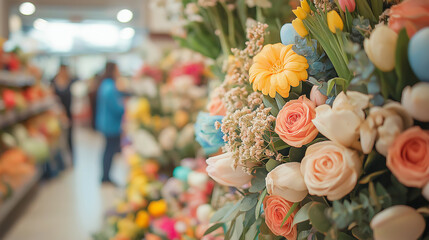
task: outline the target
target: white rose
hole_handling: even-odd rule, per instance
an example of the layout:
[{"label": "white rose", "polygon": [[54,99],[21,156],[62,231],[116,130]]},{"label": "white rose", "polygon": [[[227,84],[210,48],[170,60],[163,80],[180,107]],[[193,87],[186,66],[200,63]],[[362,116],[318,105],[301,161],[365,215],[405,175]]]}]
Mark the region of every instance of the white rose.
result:
[{"label": "white rose", "polygon": [[371,221],[370,225],[373,231],[373,235],[375,240],[415,240],[419,238],[424,231],[426,224],[424,219],[415,209],[408,206],[402,205],[397,205],[388,208],[376,214]]},{"label": "white rose", "polygon": [[287,162],[289,163],[282,164],[278,166],[267,174],[266,181],[267,191],[270,195],[274,195],[279,196],[291,202],[299,202],[303,200],[307,196],[308,192],[305,182],[300,170],[300,163],[296,162]]},{"label": "white rose", "polygon": [[412,87],[408,86],[403,90],[402,95],[402,104],[411,116],[415,119],[422,122],[429,122],[429,82],[421,82],[416,84]]}]

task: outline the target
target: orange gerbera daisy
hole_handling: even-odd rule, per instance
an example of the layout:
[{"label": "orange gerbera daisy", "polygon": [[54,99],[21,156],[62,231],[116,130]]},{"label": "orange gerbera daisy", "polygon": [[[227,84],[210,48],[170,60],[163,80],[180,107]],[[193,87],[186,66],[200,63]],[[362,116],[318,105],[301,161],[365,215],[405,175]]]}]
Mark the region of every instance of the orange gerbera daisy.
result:
[{"label": "orange gerbera daisy", "polygon": [[295,53],[292,49],[292,44],[286,46],[280,43],[274,45],[271,44],[265,45],[261,52],[254,57],[254,62],[249,71],[250,77],[250,82],[253,83],[253,89],[262,91],[263,94],[274,98],[277,92],[283,97],[289,97],[290,86],[297,87],[300,81],[305,81],[308,77],[306,69],[309,67],[306,58]]}]

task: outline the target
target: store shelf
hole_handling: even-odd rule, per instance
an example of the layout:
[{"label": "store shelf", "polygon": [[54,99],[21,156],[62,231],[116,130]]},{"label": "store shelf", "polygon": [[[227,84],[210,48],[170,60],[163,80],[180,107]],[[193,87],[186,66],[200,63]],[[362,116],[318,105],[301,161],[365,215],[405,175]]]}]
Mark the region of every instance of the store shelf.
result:
[{"label": "store shelf", "polygon": [[35,79],[33,76],[20,72],[15,73],[3,70],[0,70],[0,85],[12,87],[22,87],[34,85],[35,81]]},{"label": "store shelf", "polygon": [[34,186],[38,183],[41,178],[42,174],[42,172],[38,167],[38,171],[22,186],[18,189],[14,190],[11,197],[0,204],[0,226],[5,219],[6,219],[10,212],[14,210],[14,209],[25,197]]},{"label": "store shelf", "polygon": [[46,111],[50,109],[54,104],[54,100],[50,97],[49,97],[37,102],[36,102],[30,105],[24,110],[19,110],[7,111],[4,113],[0,114],[0,129],[10,126],[16,123],[21,122],[33,116],[37,115]]}]

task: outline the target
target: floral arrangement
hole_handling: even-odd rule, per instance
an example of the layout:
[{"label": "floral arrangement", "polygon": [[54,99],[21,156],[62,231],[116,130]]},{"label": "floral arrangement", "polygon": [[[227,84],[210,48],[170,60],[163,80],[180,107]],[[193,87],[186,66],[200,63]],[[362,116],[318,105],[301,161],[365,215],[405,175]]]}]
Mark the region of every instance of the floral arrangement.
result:
[{"label": "floral arrangement", "polygon": [[[207,90],[205,83],[209,75],[205,66],[202,61],[184,63],[178,61],[169,65],[168,70],[164,74],[161,69],[154,67],[144,67],[145,71],[141,71],[138,75],[132,82],[132,89],[142,89],[127,101],[126,112],[126,119],[124,125],[125,132],[128,137],[130,143],[143,158],[152,158],[157,160],[166,170],[171,171],[177,166],[182,158],[193,157],[199,148],[195,142],[193,137],[194,133],[194,127],[192,123],[196,118],[196,113],[206,104],[205,97]],[[154,77],[164,76],[161,82]]]},{"label": "floral arrangement", "polygon": [[214,73],[218,76],[223,76],[222,69],[222,61],[229,56],[232,48],[243,48],[246,37],[246,27],[249,21],[255,21],[266,22],[270,24],[269,30],[275,34],[268,36],[267,42],[279,42],[278,32],[280,29],[280,23],[291,20],[292,16],[291,9],[297,4],[296,0],[287,1],[265,0],[246,0],[234,1],[228,0],[224,1],[212,0],[182,0],[182,10],[180,16],[176,16],[175,21],[181,22],[181,27],[174,30],[173,34],[182,47],[188,48],[216,61],[216,64],[212,65]]},{"label": "floral arrangement", "polygon": [[206,165],[204,159],[183,159],[180,166],[176,167],[171,178],[167,180],[165,175],[159,174],[160,167],[156,161],[142,158],[132,148],[128,148],[124,151],[131,168],[125,199],[119,202],[114,210],[108,212],[108,222],[104,230],[94,235],[94,239],[99,240],[111,239],[116,240],[128,240],[149,239],[153,240],[174,239],[198,239],[213,240],[222,239],[223,231],[218,231],[203,237],[205,231],[209,228],[209,217],[214,211],[210,204],[214,184],[205,171]]},{"label": "floral arrangement", "polygon": [[[283,26],[280,32],[281,42],[272,44],[265,39],[276,32],[267,32],[269,25],[261,23],[247,24],[247,40],[244,46],[228,50],[229,56],[225,63],[225,78],[222,84],[210,92],[209,113],[201,115],[197,122],[197,139],[212,157],[207,159],[207,173],[220,185],[228,186],[235,197],[221,204],[211,203],[219,208],[211,218],[212,225],[205,234],[223,229],[225,239],[422,239],[429,237],[427,225],[429,213],[429,99],[427,95],[429,88],[429,44],[429,3],[423,0],[386,1],[378,0],[304,0],[292,11],[297,18]],[[209,1],[219,5],[224,2]]]}]

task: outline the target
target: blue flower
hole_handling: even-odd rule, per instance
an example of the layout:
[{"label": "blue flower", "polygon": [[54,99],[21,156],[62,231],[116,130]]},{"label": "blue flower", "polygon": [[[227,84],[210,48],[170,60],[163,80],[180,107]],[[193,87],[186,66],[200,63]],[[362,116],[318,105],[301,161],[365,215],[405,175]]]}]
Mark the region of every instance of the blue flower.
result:
[{"label": "blue flower", "polygon": [[196,140],[202,147],[205,153],[208,155],[216,153],[225,143],[223,139],[224,134],[220,129],[216,129],[215,124],[217,122],[222,122],[223,116],[212,116],[208,113],[200,112],[198,115],[197,120],[195,126],[195,130]]},{"label": "blue flower", "polygon": [[336,72],[331,62],[323,51],[320,55],[317,50],[318,46],[317,40],[312,39],[310,43],[307,40],[307,38],[295,37],[295,44],[292,49],[298,54],[305,57],[310,67],[307,69],[309,76],[312,76],[319,80],[324,80],[326,81],[336,76]]}]

